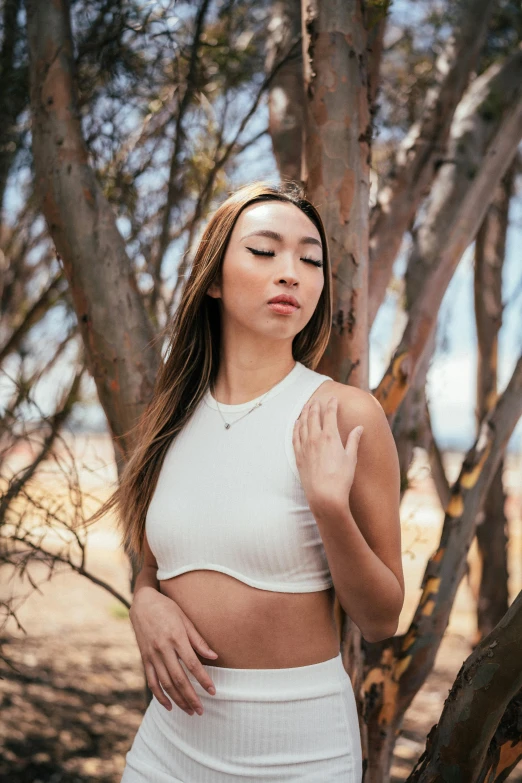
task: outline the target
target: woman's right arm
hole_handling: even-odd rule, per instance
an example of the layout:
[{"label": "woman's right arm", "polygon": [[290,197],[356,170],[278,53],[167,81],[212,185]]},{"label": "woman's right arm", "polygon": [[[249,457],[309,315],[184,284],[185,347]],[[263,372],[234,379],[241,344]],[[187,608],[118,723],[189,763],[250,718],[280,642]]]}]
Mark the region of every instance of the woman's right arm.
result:
[{"label": "woman's right arm", "polygon": [[144,563],[136,579],[133,598],[129,614],[142,659],[149,688],[160,703],[169,711],[172,707],[161,686],[179,707],[189,714],[202,709],[201,703],[191,683],[180,664],[179,658],[207,691],[215,686],[195,653],[195,649],[204,657],[217,657],[176,602],[160,592],[157,577],[157,563],[144,534]]}]

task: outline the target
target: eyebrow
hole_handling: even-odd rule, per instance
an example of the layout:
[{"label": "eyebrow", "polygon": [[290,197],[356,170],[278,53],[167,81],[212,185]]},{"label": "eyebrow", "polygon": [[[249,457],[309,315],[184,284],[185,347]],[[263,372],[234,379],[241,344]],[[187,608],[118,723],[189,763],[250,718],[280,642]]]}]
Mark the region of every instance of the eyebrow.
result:
[{"label": "eyebrow", "polygon": [[[281,242],[284,241],[283,236],[279,233],[275,231],[268,229],[261,229],[250,233],[242,237],[241,241],[248,237],[256,235],[259,236],[264,236]],[[322,243],[314,237],[308,236],[304,236],[299,240],[299,244],[311,244],[318,245],[322,250]]]}]

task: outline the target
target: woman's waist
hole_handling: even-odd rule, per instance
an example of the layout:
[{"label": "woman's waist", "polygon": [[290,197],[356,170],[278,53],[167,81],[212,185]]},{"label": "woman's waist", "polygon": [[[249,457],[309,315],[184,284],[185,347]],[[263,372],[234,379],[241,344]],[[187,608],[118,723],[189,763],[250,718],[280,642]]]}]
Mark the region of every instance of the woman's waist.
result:
[{"label": "woman's waist", "polygon": [[192,622],[205,641],[218,654],[218,658],[207,659],[196,652],[201,662],[210,665],[237,668],[275,668],[308,665],[331,658],[338,654],[339,644],[333,612],[333,588],[305,593],[288,593],[258,589],[220,572],[200,570],[185,573],[160,583],[161,592],[174,600]]}]

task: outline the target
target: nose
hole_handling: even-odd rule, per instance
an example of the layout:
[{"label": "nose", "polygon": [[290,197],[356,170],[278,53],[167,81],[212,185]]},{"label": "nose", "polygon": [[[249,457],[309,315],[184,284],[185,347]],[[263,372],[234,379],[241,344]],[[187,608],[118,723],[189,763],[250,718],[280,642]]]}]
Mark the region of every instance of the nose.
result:
[{"label": "nose", "polygon": [[297,263],[291,252],[287,254],[280,254],[285,258],[281,266],[278,270],[278,280],[280,283],[285,282],[295,286],[299,281],[297,270]]}]

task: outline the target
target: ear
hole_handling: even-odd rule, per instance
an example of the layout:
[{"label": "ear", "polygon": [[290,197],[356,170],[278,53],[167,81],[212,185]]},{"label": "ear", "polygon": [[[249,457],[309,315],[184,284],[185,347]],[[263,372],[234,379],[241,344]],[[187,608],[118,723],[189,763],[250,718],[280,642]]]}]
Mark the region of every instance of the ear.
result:
[{"label": "ear", "polygon": [[206,293],[213,298],[221,298],[221,288],[220,283],[215,279],[208,288]]}]

